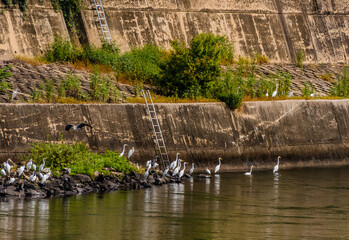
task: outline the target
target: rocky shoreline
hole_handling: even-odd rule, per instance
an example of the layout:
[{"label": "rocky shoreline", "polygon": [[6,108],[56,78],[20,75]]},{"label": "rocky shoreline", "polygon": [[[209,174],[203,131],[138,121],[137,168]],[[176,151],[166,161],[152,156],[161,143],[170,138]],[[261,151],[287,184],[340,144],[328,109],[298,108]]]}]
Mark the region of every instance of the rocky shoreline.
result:
[{"label": "rocky shoreline", "polygon": [[[17,179],[12,183],[8,183],[10,182],[8,178],[4,177],[0,179],[0,197],[6,197],[13,196],[11,197],[31,198],[62,197],[95,192],[106,192],[120,190],[143,189],[170,183],[183,183],[177,176],[173,177],[169,175],[163,176],[162,171],[152,171],[147,178],[140,174],[133,172],[123,176],[110,176],[98,175],[94,180],[89,177],[90,176],[78,174],[74,175],[64,174],[60,177],[52,176],[44,183],[36,182],[31,182],[26,179]],[[181,178],[184,179],[192,177],[191,176],[186,174]]]}]

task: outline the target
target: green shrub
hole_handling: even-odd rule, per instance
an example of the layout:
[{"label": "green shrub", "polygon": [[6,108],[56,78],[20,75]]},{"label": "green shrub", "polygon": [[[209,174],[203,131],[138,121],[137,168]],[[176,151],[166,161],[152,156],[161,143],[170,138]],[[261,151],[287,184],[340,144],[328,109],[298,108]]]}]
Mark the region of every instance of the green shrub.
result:
[{"label": "green shrub", "polygon": [[3,68],[0,68],[0,92],[5,92],[7,89],[11,89],[12,86],[11,83],[4,81],[2,81],[12,76],[13,74],[11,72],[7,72],[12,68],[12,65],[9,65]]},{"label": "green shrub", "polygon": [[54,42],[50,45],[48,47],[45,52],[44,57],[44,59],[50,62],[60,62],[58,61],[67,62],[72,62],[76,61],[80,56],[81,58],[81,50],[76,47],[72,42],[59,36],[54,37]]},{"label": "green shrub", "polygon": [[76,143],[72,144],[58,143],[52,143],[37,143],[33,144],[28,154],[21,157],[21,159],[28,161],[31,157],[37,165],[42,164],[42,160],[44,157],[46,162],[45,167],[49,167],[54,174],[66,168],[71,168],[71,174],[86,174],[92,176],[96,170],[101,173],[109,174],[109,171],[102,169],[105,168],[113,168],[117,171],[127,174],[131,171],[138,171],[125,157],[119,157],[119,153],[111,151],[106,151],[105,154],[94,153],[87,147],[85,143]]},{"label": "green shrub", "polygon": [[98,48],[94,46],[90,46],[84,47],[81,58],[81,60],[87,63],[87,62],[100,64],[105,65],[113,66],[117,64],[119,59],[119,54],[120,50],[114,45],[116,44],[111,44],[104,42],[105,43],[101,46],[103,47]]},{"label": "green shrub", "polygon": [[216,36],[212,34],[206,34],[202,33],[194,37],[190,43],[190,47],[188,49],[184,43],[180,43],[177,41],[172,41],[171,44],[173,50],[168,58],[161,67],[163,74],[157,83],[160,88],[168,95],[176,95],[179,97],[186,97],[195,98],[199,96],[207,97],[212,95],[212,86],[215,85],[215,81],[220,77],[222,72],[221,65],[222,61],[232,61],[233,55],[232,46],[224,36]]},{"label": "green shrub", "polygon": [[229,92],[231,93],[223,93],[220,95],[218,97],[219,100],[226,103],[228,107],[229,107],[233,110],[241,106],[243,95],[238,93],[233,93]]},{"label": "green shrub", "polygon": [[344,67],[343,72],[342,74],[338,74],[337,76],[337,80],[331,90],[331,95],[333,96],[344,97],[348,96],[349,82],[349,67]]},{"label": "green shrub", "polygon": [[54,85],[53,80],[45,80],[45,95],[47,102],[51,102],[53,98],[53,91]]},{"label": "green shrub", "polygon": [[62,10],[63,16],[65,20],[68,30],[72,30],[77,27],[76,26],[78,22],[77,20],[84,3],[83,4],[83,0],[51,0],[53,5],[56,10]]},{"label": "green shrub", "polygon": [[163,61],[163,51],[155,45],[148,44],[141,48],[135,48],[130,51],[125,53],[120,57],[118,66],[114,66],[114,70],[118,70],[128,78],[133,81],[144,83],[153,83],[153,80],[158,78],[161,70],[160,67]]},{"label": "green shrub", "polygon": [[313,85],[309,82],[306,82],[304,85],[303,89],[301,90],[302,96],[307,98],[310,97],[311,94],[314,93],[314,89]]},{"label": "green shrub", "polygon": [[301,49],[300,49],[297,54],[296,59],[297,57],[296,62],[296,66],[302,69],[303,69],[304,53],[305,52]]},{"label": "green shrub", "polygon": [[90,95],[91,100],[95,101],[99,101],[106,102],[106,101],[111,102],[116,102],[119,96],[119,93],[117,88],[115,84],[108,78],[102,77],[96,70],[90,77],[91,82],[90,83]]}]

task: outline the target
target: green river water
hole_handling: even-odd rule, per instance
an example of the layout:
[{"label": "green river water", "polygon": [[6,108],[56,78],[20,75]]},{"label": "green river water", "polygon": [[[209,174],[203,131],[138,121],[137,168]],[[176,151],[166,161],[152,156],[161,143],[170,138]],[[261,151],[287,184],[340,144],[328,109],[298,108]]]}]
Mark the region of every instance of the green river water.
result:
[{"label": "green river water", "polygon": [[252,176],[246,176],[242,173],[223,173],[207,179],[195,178],[184,181],[184,184],[170,184],[145,190],[119,191],[101,194],[91,194],[67,198],[43,199],[0,198],[0,239],[349,239],[349,166],[339,168],[311,168],[287,170],[280,170],[280,175],[274,175],[270,172],[253,172]]}]

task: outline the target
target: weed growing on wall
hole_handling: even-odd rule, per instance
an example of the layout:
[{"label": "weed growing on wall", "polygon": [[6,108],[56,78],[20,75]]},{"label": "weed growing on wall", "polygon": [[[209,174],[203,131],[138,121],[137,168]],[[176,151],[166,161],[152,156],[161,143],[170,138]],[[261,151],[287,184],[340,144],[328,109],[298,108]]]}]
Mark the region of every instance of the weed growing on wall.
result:
[{"label": "weed growing on wall", "polygon": [[314,89],[313,85],[309,82],[306,82],[304,85],[303,89],[301,91],[303,97],[308,98],[309,98],[312,93],[314,93]]},{"label": "weed growing on wall", "polygon": [[303,69],[304,53],[305,52],[301,49],[300,49],[297,54],[296,59],[296,66],[302,69]]},{"label": "weed growing on wall", "polygon": [[9,65],[3,68],[0,68],[0,92],[5,92],[7,89],[11,89],[12,86],[10,82],[4,81],[4,80],[12,76],[13,74],[8,70],[12,68],[12,65]]},{"label": "weed growing on wall", "polygon": [[76,25],[78,22],[77,20],[84,3],[83,4],[83,0],[51,0],[53,5],[54,9],[58,10],[62,10],[63,15],[67,26],[70,31],[75,31],[77,27]]},{"label": "weed growing on wall", "polygon": [[26,10],[27,6],[27,0],[1,0],[2,4],[4,4],[6,8],[11,8],[13,6],[18,6],[21,11],[24,12]]},{"label": "weed growing on wall", "polygon": [[109,102],[116,102],[119,97],[119,93],[117,88],[113,82],[108,78],[101,76],[96,70],[90,77],[91,82],[90,85],[90,98],[92,101]]},{"label": "weed growing on wall", "polygon": [[331,95],[334,96],[342,97],[346,97],[348,96],[349,82],[349,67],[344,67],[343,72],[342,74],[338,74],[337,76],[337,80],[331,90]]}]

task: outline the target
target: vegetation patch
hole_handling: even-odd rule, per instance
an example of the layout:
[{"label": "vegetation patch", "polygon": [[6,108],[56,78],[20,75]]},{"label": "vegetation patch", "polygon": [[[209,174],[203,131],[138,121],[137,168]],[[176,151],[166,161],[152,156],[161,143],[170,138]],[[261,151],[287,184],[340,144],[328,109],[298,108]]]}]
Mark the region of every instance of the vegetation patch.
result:
[{"label": "vegetation patch", "polygon": [[5,81],[6,79],[12,76],[12,73],[8,70],[11,69],[12,65],[10,65],[3,68],[0,68],[0,92],[4,92],[8,89],[11,89],[12,86],[10,82]]},{"label": "vegetation patch", "polygon": [[53,174],[57,174],[67,168],[71,168],[71,174],[85,174],[93,177],[96,171],[107,175],[111,174],[111,171],[122,172],[126,174],[132,171],[138,172],[138,169],[134,166],[124,157],[119,157],[119,153],[107,150],[104,154],[92,152],[86,145],[85,143],[81,143],[67,144],[62,142],[60,143],[43,142],[33,144],[27,155],[23,155],[20,159],[27,161],[31,158],[39,166],[45,158],[46,165],[44,166],[50,168]]}]

